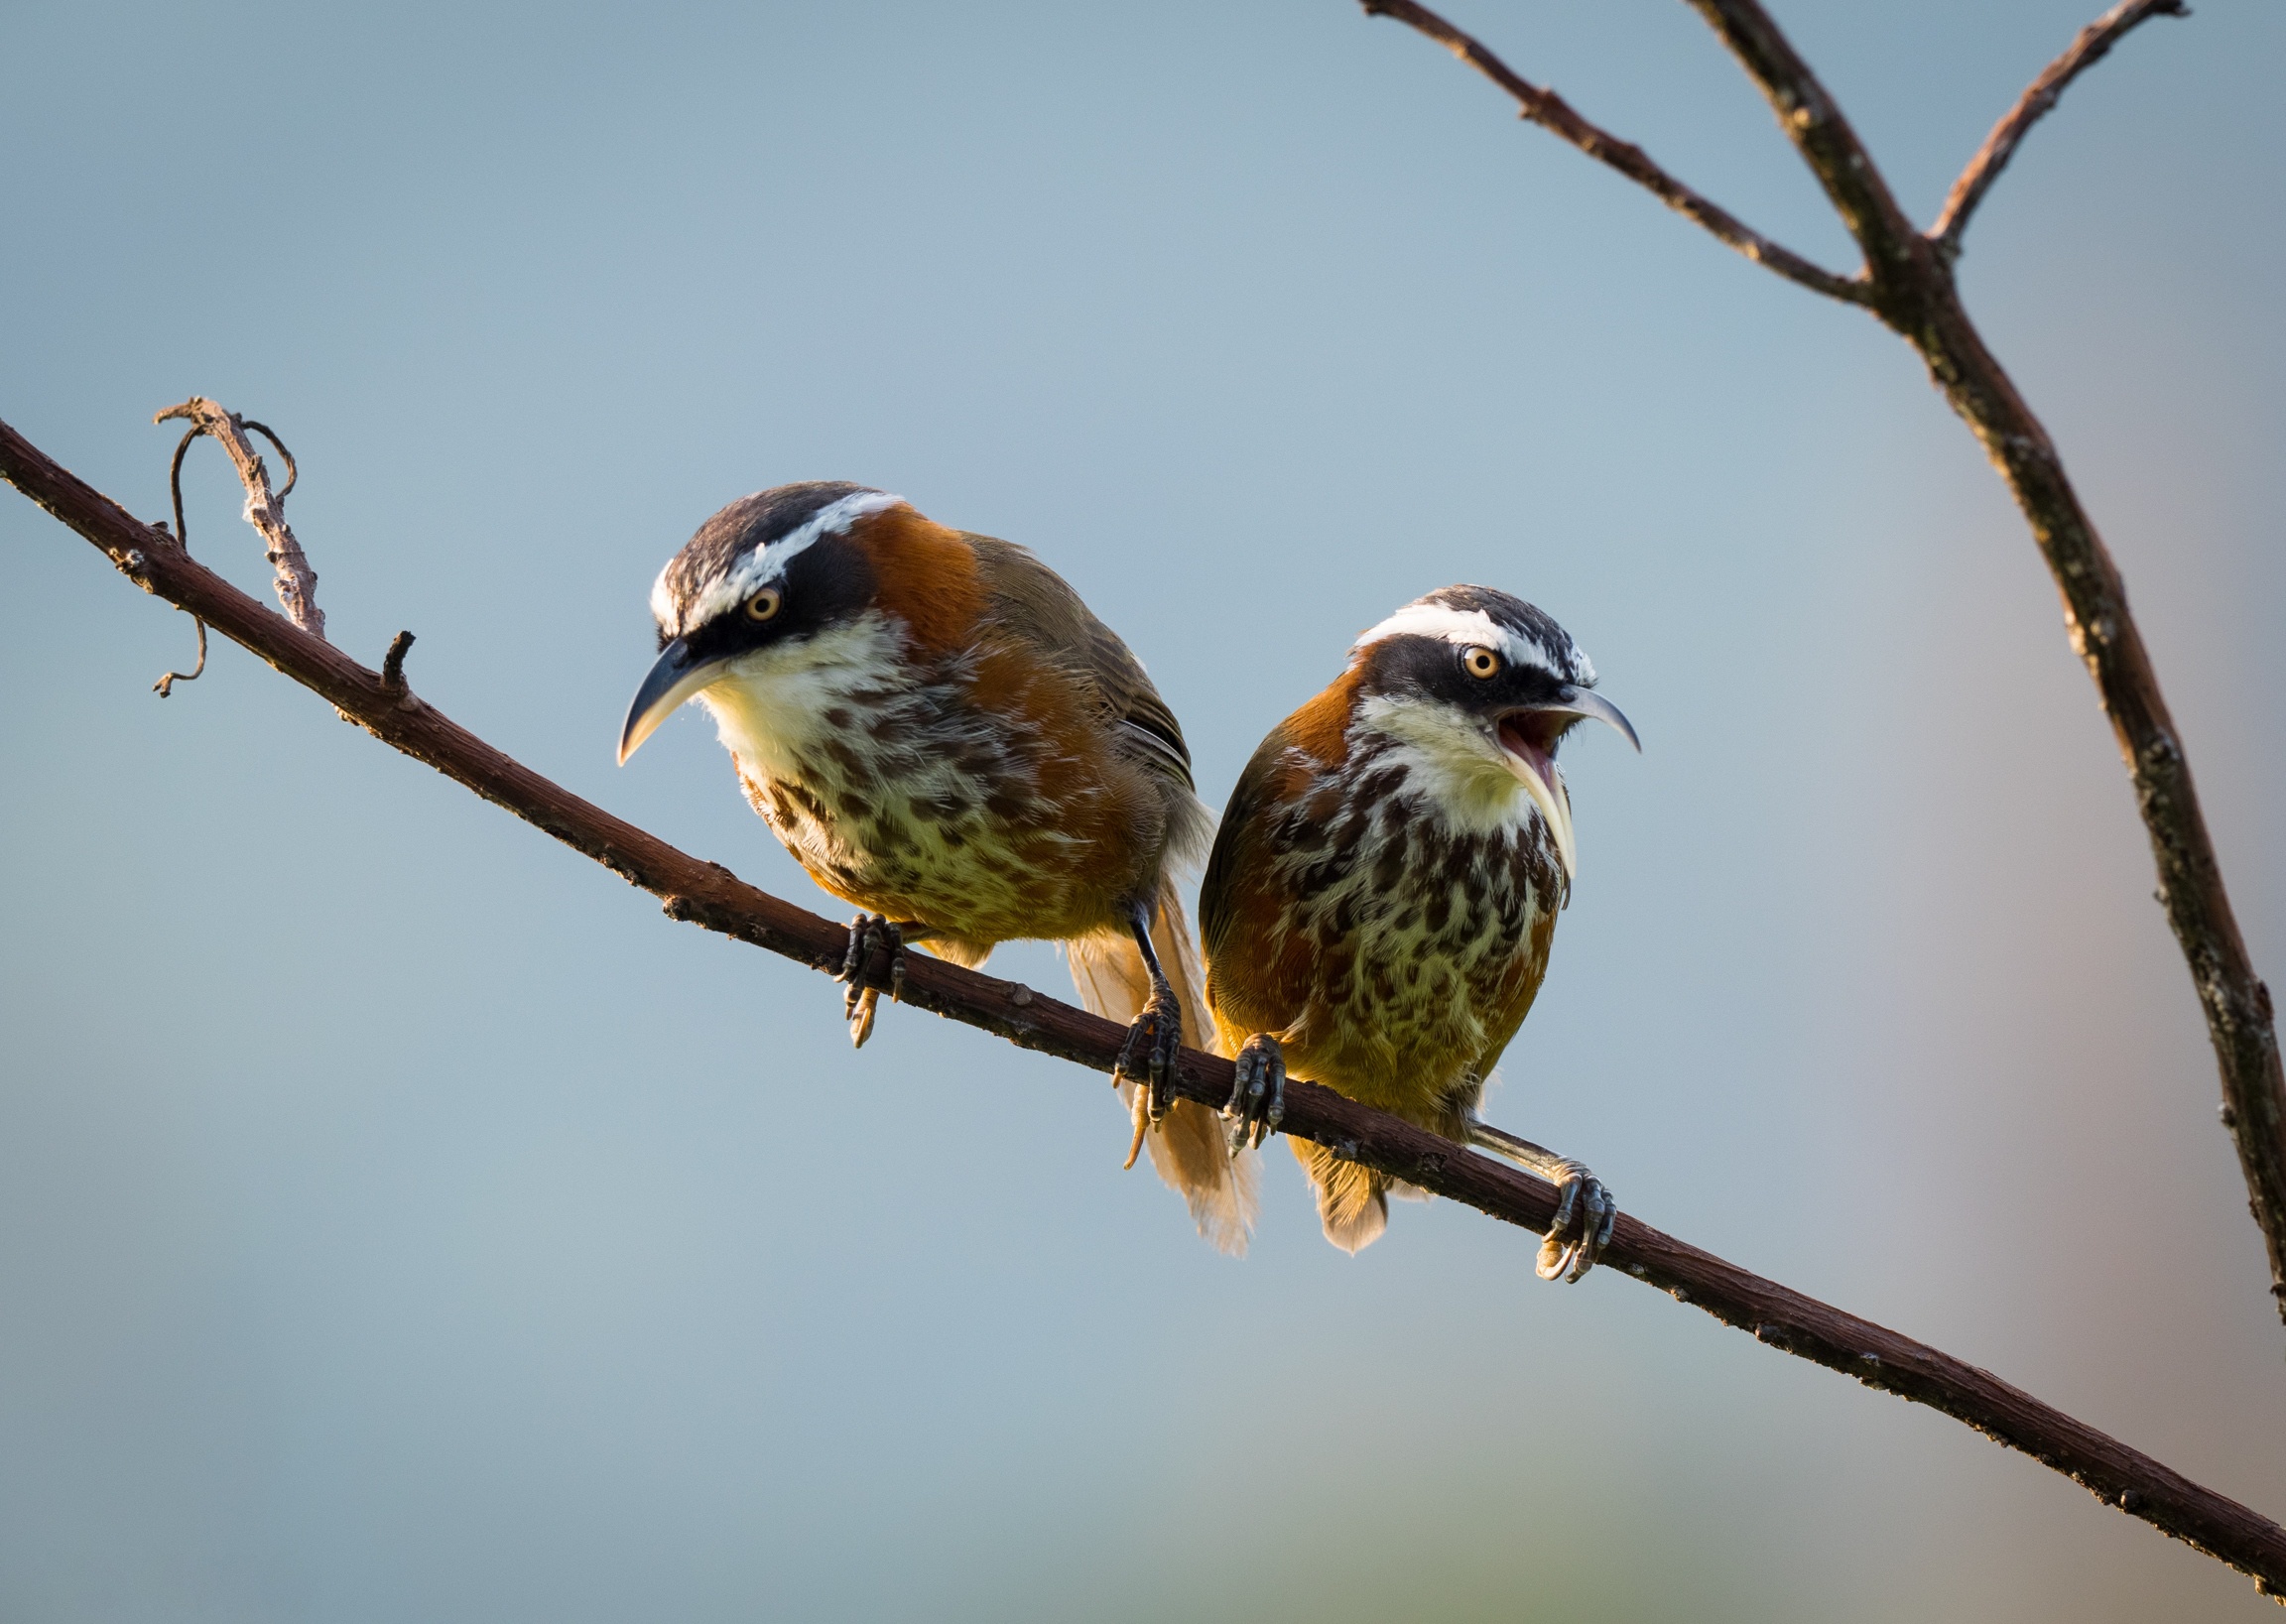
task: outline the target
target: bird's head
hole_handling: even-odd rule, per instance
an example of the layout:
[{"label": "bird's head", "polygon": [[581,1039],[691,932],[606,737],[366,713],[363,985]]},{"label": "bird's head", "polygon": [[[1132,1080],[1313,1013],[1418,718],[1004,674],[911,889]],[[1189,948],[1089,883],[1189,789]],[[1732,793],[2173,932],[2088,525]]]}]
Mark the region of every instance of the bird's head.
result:
[{"label": "bird's head", "polygon": [[661,572],[650,595],[660,645],[657,660],[634,695],[623,726],[617,757],[622,764],[684,701],[704,695],[719,715],[751,690],[799,690],[801,676],[864,657],[857,643],[878,640],[878,567],[867,534],[892,514],[925,525],[898,496],[844,482],[808,482],[779,486],[733,502],[709,518]]},{"label": "bird's head", "polygon": [[1458,584],[1416,599],[1364,633],[1352,648],[1350,664],[1358,722],[1399,742],[1430,781],[1421,787],[1453,815],[1498,817],[1520,791],[1541,813],[1568,876],[1576,869],[1576,846],[1567,792],[1555,759],[1560,739],[1584,718],[1604,720],[1641,750],[1635,731],[1619,708],[1591,690],[1596,679],[1591,665],[1564,630],[1538,608],[1498,589]]}]

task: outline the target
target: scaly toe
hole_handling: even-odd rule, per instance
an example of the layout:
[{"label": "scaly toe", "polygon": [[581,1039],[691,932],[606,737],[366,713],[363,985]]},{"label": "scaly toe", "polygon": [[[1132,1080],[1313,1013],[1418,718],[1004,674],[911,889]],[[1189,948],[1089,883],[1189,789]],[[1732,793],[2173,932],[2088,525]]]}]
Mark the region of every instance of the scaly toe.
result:
[{"label": "scaly toe", "polygon": [[876,945],[886,945],[891,953],[890,984],[893,1000],[901,993],[904,970],[904,948],[900,929],[883,915],[860,912],[848,926],[848,939],[837,979],[844,984],[844,1017],[848,1024],[853,1047],[861,1048],[872,1033],[878,1002],[878,991],[864,983],[864,975]]},{"label": "scaly toe", "polygon": [[869,924],[873,916],[861,912],[852,918],[847,928],[847,937],[840,967],[834,979],[851,986],[852,995],[868,952]]},{"label": "scaly toe", "polygon": [[1566,1160],[1560,1169],[1558,1209],[1539,1251],[1535,1272],[1544,1279],[1576,1283],[1589,1271],[1607,1243],[1616,1220],[1617,1207],[1607,1188],[1584,1165]]},{"label": "scaly toe", "polygon": [[1278,1040],[1267,1034],[1258,1034],[1248,1040],[1236,1058],[1233,1093],[1221,1113],[1230,1124],[1230,1152],[1260,1146],[1282,1121],[1285,1067]]},{"label": "scaly toe", "polygon": [[1180,1052],[1180,1023],[1164,1023],[1155,1035],[1150,1063],[1150,1081],[1151,1119],[1154,1125],[1164,1120],[1173,1104],[1172,1085],[1177,1074]]},{"label": "scaly toe", "polygon": [[1616,1200],[1599,1181],[1589,1181],[1591,1201],[1583,1224],[1583,1237],[1579,1255],[1567,1282],[1577,1282],[1600,1259],[1614,1229],[1618,1210]]},{"label": "scaly toe", "polygon": [[1152,1125],[1163,1120],[1171,1104],[1171,1088],[1181,1050],[1180,1014],[1169,1010],[1148,1005],[1129,1027],[1113,1071],[1113,1082],[1134,1081],[1145,1120]]}]

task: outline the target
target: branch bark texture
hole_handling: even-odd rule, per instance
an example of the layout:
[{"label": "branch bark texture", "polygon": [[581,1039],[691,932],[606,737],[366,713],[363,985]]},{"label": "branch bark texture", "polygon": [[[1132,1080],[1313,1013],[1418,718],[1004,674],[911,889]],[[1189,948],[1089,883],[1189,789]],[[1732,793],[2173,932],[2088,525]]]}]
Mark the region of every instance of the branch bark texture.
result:
[{"label": "branch bark texture", "polygon": [[[2201,1001],[2221,1073],[2223,1111],[2267,1252],[2275,1307],[2286,1319],[2286,1094],[2271,995],[2251,965],[2201,811],[2186,754],[2129,606],[2122,577],[2064,469],[2055,445],[1965,311],[1952,268],[1967,217],[2027,131],[2068,83],[2145,17],[2181,11],[2179,0],[2129,0],[2084,32],[2030,88],[1964,173],[1937,230],[1926,235],[1912,225],[1841,109],[1757,0],[1686,0],[1716,33],[1759,88],[1864,255],[1863,269],[1846,298],[1867,308],[1915,348],[1939,390],[1975,435],[2014,495],[2061,593],[2067,636],[2091,675],[2131,780],[2157,865],[2160,896]],[[1390,15],[1454,50],[1500,83],[1535,117],[1527,97],[1544,95],[1436,14],[1408,0],[1360,0],[1368,14]],[[1665,199],[1662,187],[1614,163]]]},{"label": "branch bark texture", "polygon": [[[163,529],[145,525],[0,423],[0,475],[100,550],[138,586],[191,613],[324,699],[385,743],[425,763],[660,898],[665,913],[832,973],[841,966],[846,929],[769,895],[566,791],[459,726],[394,681],[268,609],[198,563]],[[2069,1476],[2100,1498],[2251,1575],[2266,1593],[2286,1593],[2286,1529],[1981,1370],[1879,1325],[1763,1279],[1623,1213],[1605,1255],[1605,1263],[1780,1349],[1946,1414]],[[1317,1085],[1290,1081],[1283,1130],[1538,1234],[1555,1214],[1554,1187]],[[1104,1073],[1113,1069],[1124,1029],[1028,988],[922,955],[909,957],[902,1001]],[[1185,1050],[1174,1086],[1180,1094],[1218,1108],[1234,1083],[1228,1060]],[[879,950],[865,968],[867,983],[887,991],[890,955]]]}]

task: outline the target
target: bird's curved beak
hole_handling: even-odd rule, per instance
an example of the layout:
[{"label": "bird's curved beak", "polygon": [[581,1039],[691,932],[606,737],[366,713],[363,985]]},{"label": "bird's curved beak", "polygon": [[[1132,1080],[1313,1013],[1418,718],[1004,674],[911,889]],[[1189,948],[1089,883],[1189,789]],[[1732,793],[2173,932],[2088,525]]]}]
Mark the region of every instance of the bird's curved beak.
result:
[{"label": "bird's curved beak", "polygon": [[1570,714],[1602,721],[1614,728],[1641,754],[1642,748],[1639,737],[1629,720],[1619,708],[1600,695],[1586,689],[1568,687],[1559,702],[1534,707],[1545,713]]},{"label": "bird's curved beak", "polygon": [[622,765],[674,710],[721,677],[727,658],[697,658],[680,637],[667,644],[635,693],[626,716],[618,749],[618,762]]},{"label": "bird's curved beak", "polygon": [[1622,711],[1610,701],[1587,689],[1567,687],[1556,701],[1533,705],[1501,717],[1496,727],[1504,762],[1543,816],[1554,839],[1568,879],[1577,875],[1577,849],[1567,788],[1553,755],[1553,731],[1531,725],[1534,717],[1577,716],[1602,720],[1621,733],[1640,753],[1640,739]]}]

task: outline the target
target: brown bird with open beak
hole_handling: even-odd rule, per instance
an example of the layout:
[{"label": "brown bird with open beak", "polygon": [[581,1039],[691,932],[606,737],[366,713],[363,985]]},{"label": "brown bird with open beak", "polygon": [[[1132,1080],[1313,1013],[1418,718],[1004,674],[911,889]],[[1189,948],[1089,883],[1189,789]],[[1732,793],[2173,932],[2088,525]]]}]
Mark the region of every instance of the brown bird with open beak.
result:
[{"label": "brown bird with open beak", "polygon": [[849,483],[782,485],[723,507],[664,568],[651,594],[660,654],[629,708],[619,748],[623,763],[678,705],[695,698],[712,714],[749,802],[818,885],[858,908],[844,965],[853,1040],[862,1045],[873,1021],[874,993],[853,984],[877,943],[923,942],[938,955],[972,967],[1004,939],[1057,939],[1085,1006],[1131,1025],[1117,1079],[1159,1174],[1185,1196],[1202,1233],[1224,1251],[1242,1251],[1252,1218],[1256,1158],[1232,1156],[1213,1110],[1166,1093],[1178,1048],[1207,1039],[1197,959],[1176,877],[1206,845],[1212,818],[1196,797],[1182,729],[1133,655],[1063,579],[1019,546],[932,523],[901,498]]},{"label": "brown bird with open beak", "polygon": [[[1559,1212],[1540,1253],[1539,1273],[1577,1280],[1594,1263],[1617,1215],[1608,1193],[1584,1166],[1483,1124],[1476,1115],[1488,1075],[1529,1012],[1545,973],[1557,915],[1568,901],[1576,854],[1568,791],[1554,761],[1560,739],[1584,717],[1603,720],[1637,743],[1625,715],[1591,690],[1594,671],[1565,632],[1537,608],[1490,587],[1451,586],[1409,604],[1358,638],[1343,674],[1270,733],[1241,775],[1212,847],[1200,906],[1210,1013],[1239,1077],[1229,1109],[1239,1141],[1256,1144],[1279,1121],[1286,1069],[1458,1142],[1494,1151],[1559,1185]],[[1291,1144],[1316,1187],[1326,1237],[1353,1253],[1384,1231],[1390,1179],[1299,1139]]]}]

